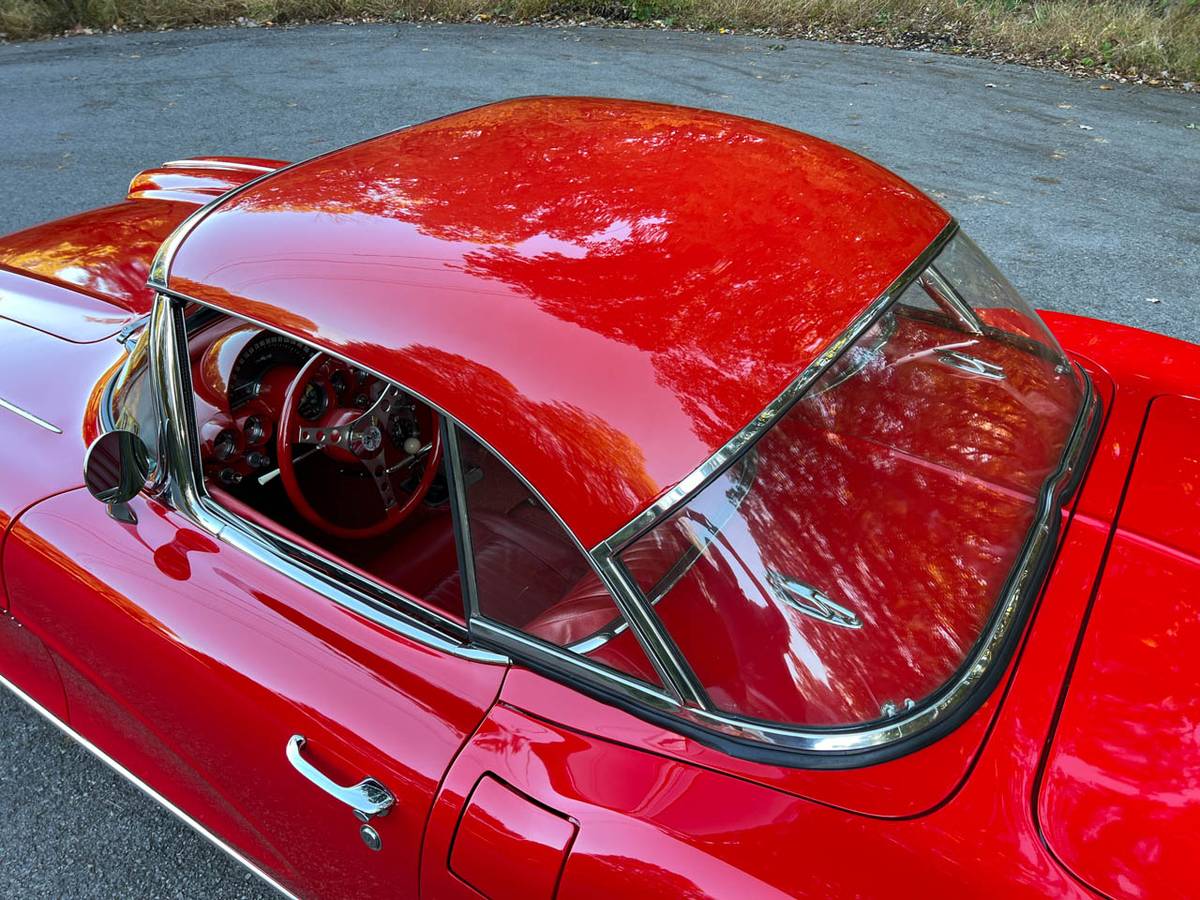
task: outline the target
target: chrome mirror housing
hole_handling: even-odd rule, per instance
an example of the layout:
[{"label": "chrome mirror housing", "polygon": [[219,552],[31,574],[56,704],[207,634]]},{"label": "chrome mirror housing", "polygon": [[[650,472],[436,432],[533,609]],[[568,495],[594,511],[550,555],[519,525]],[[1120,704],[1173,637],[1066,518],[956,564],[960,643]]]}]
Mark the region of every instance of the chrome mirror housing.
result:
[{"label": "chrome mirror housing", "polygon": [[127,503],[146,487],[150,471],[149,450],[140,437],[131,431],[115,430],[100,435],[88,448],[84,464],[84,483],[90,494],[108,506],[110,515],[117,520],[131,523],[137,521]]}]

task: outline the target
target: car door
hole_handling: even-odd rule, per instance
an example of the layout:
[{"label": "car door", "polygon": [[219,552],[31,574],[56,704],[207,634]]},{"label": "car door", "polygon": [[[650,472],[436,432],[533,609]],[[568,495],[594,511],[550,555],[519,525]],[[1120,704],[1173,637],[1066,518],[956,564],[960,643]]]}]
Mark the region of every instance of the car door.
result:
[{"label": "car door", "polygon": [[[52,497],[23,514],[6,543],[3,559],[12,609],[51,649],[65,680],[71,726],[139,779],[298,895],[327,897],[416,896],[419,850],[429,808],[444,771],[493,703],[506,670],[485,655],[459,655],[420,639],[420,632],[338,601],[334,586],[265,564],[250,547],[212,538],[173,509],[143,494],[129,503],[136,522],[119,522],[82,489]],[[369,819],[367,841],[351,805],[328,792],[336,785],[351,786],[372,777],[395,798],[386,815]]]}]

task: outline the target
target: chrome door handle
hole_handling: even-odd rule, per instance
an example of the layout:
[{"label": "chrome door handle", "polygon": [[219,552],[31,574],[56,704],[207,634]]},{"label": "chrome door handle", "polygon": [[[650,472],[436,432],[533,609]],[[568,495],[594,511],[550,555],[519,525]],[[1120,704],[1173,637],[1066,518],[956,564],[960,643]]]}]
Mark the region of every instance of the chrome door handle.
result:
[{"label": "chrome door handle", "polygon": [[352,786],[340,786],[302,757],[301,751],[307,740],[302,735],[293,735],[287,743],[286,752],[288,761],[303,776],[322,790],[352,808],[355,816],[364,823],[375,817],[384,817],[395,803],[395,796],[376,779],[369,777]]}]

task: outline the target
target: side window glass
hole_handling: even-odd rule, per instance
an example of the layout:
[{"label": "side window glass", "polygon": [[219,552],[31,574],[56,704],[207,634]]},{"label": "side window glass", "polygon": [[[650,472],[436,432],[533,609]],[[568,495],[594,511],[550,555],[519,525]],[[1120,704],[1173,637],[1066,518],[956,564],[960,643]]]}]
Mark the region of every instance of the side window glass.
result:
[{"label": "side window glass", "polygon": [[607,589],[564,528],[511,469],[477,441],[460,430],[458,439],[467,504],[479,615],[538,640],[578,653],[592,661],[656,685],[661,682]]},{"label": "side window glass", "polygon": [[438,413],[397,385],[291,338],[199,305],[185,312],[192,405],[203,484],[209,499],[245,522],[334,561],[344,569],[419,601],[442,617],[465,622],[461,579]]},{"label": "side window glass", "polygon": [[149,365],[150,329],[146,326],[137,337],[114,383],[110,401],[110,410],[114,428],[134,432],[143,440],[150,452],[151,476],[155,474],[158,464],[160,441],[160,416]]}]

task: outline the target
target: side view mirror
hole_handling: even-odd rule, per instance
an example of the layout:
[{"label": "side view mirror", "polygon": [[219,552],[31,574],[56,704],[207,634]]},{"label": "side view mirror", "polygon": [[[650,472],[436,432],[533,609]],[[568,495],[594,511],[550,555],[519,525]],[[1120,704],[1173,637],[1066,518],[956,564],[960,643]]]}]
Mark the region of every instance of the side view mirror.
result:
[{"label": "side view mirror", "polygon": [[90,445],[85,456],[84,471],[85,485],[92,496],[108,505],[109,514],[117,520],[130,523],[136,522],[136,517],[126,504],[146,486],[149,474],[149,450],[139,436],[131,431],[115,430],[101,435]]}]

